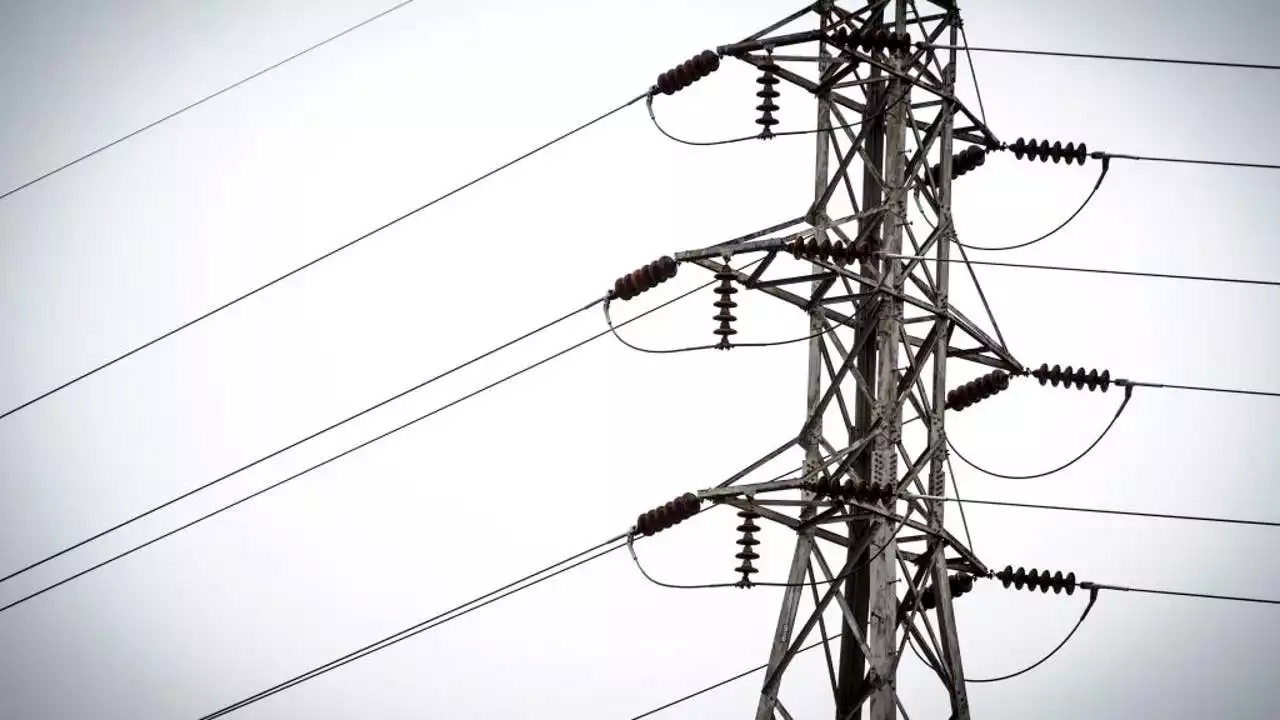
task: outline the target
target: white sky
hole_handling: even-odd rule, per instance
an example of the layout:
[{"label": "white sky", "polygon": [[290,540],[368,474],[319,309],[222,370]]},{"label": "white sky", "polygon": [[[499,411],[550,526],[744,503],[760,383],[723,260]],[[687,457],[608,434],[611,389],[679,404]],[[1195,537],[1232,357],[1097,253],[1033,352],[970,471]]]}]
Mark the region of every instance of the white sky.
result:
[{"label": "white sky", "polygon": [[[803,415],[804,347],[654,358],[603,340],[242,507],[0,616],[0,718],[195,718],[628,528],[639,511],[722,479],[796,431]],[[341,243],[645,89],[657,74],[704,48],[741,38],[796,8],[776,2],[420,3],[0,204],[0,336],[9,350],[0,379],[0,405],[8,407]],[[811,191],[811,138],[699,151],[664,140],[639,106],[188,332],[0,423],[0,571],[15,568],[221,474],[587,301],[624,273],[667,252],[710,243],[801,214]],[[237,718],[491,717],[624,718],[764,661],[780,590],[678,592],[649,586],[622,552],[235,714]],[[0,4],[1,186],[8,188],[381,9],[385,1],[79,2]],[[1274,717],[1280,619],[1275,608],[1107,593],[1071,644],[1030,676],[970,689],[975,718]],[[1025,364],[1081,364],[1140,380],[1276,389],[1274,290],[988,268],[979,274],[1012,349]],[[1280,76],[1265,73],[977,55],[989,120],[1006,141],[1021,135],[1079,141],[1114,152],[1280,162],[1274,131]],[[1027,483],[987,478],[957,465],[961,491],[974,497],[1277,519],[1272,446],[1280,407],[1266,400],[1141,390],[1110,438],[1071,471]],[[1119,162],[1093,204],[1058,237],[998,260],[1280,278],[1274,173]],[[1097,582],[1275,597],[1280,591],[1269,530],[969,507],[976,549],[988,564],[1060,569]],[[1271,36],[1280,8],[1264,2],[1004,2],[973,2],[964,15],[973,44],[1277,62]],[[4,603],[303,468],[603,328],[593,312],[101,543],[0,587]],[[1075,455],[1106,423],[1120,397],[1019,385],[947,423],[961,451],[1001,471],[1033,472]],[[1057,224],[1087,192],[1097,169],[1021,163],[1004,154],[958,182],[955,208],[961,238],[992,245],[1023,240]],[[988,582],[957,603],[966,669],[975,676],[1002,674],[1040,658],[1072,626],[1084,598],[1008,592]],[[653,574],[682,583],[733,580],[734,517],[721,510],[658,536],[639,550]],[[753,131],[754,73],[733,65],[659,105],[666,125],[702,140]],[[650,346],[710,339],[709,291],[637,324],[629,335]],[[812,653],[793,668],[783,697],[796,716],[825,713],[828,693],[820,656]],[[742,717],[755,708],[757,677],[670,710],[664,717]],[[743,340],[803,335],[802,316],[749,297],[739,314]],[[908,657],[899,686],[913,718],[946,717],[936,679]],[[773,527],[763,532],[762,578],[781,577],[792,537]],[[782,130],[811,124],[812,101],[784,88]],[[686,268],[653,302],[710,278]],[[959,289],[956,303],[978,317],[971,292]]]}]

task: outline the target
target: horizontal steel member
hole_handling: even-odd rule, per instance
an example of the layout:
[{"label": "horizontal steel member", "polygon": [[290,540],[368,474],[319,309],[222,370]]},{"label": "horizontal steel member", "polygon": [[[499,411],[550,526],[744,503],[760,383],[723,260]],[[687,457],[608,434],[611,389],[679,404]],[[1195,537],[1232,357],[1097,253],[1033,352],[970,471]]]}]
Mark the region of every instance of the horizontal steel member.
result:
[{"label": "horizontal steel member", "polygon": [[782,480],[760,483],[728,486],[721,488],[713,488],[697,491],[697,495],[700,499],[709,500],[716,500],[727,497],[749,496],[753,494],[804,488],[809,485],[810,481],[800,478]]},{"label": "horizontal steel member", "polygon": [[744,41],[720,46],[716,48],[717,53],[723,56],[735,56],[754,51],[813,42],[823,38],[823,32],[817,29],[753,40]]},{"label": "horizontal steel member", "polygon": [[[750,509],[756,511],[764,519],[781,524],[794,530],[801,529],[801,521],[788,515],[763,507],[758,506],[744,499],[738,498],[727,498],[724,503],[740,509]],[[815,527],[811,529],[816,537],[840,546],[849,546],[849,538],[822,527]]]},{"label": "horizontal steel member", "polygon": [[[976,566],[963,558],[949,558],[945,560],[948,570],[959,571],[981,576],[987,576],[991,573],[984,565],[980,566]],[[899,549],[898,554],[904,559],[910,562],[917,564],[923,559],[928,559],[929,553],[916,553],[905,550]]]},{"label": "horizontal steel member", "polygon": [[682,262],[707,259],[727,255],[738,255],[744,253],[775,250],[783,248],[787,242],[807,235],[803,232],[780,238],[770,238],[737,243],[724,243],[700,249],[678,252],[673,256],[678,262]]}]

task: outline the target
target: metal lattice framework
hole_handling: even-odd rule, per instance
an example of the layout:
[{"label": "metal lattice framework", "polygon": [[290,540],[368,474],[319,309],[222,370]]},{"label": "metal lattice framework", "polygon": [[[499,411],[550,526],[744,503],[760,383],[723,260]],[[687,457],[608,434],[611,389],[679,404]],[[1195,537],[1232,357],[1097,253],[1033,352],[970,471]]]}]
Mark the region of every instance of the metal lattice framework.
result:
[{"label": "metal lattice framework", "polygon": [[[764,89],[779,85],[794,97],[797,88],[817,100],[815,200],[802,217],[720,245],[676,254],[677,261],[697,264],[803,310],[809,319],[807,414],[796,437],[719,487],[701,491],[699,498],[740,508],[749,559],[753,519],[762,518],[796,530],[797,539],[756,715],[757,720],[791,717],[779,697],[796,652],[821,634],[838,718],[860,717],[865,704],[875,720],[907,714],[896,687],[896,670],[909,637],[938,671],[956,719],[969,718],[952,601],[953,588],[988,570],[943,524],[943,502],[904,497],[902,493],[945,497],[947,360],[978,363],[1016,374],[1024,370],[1007,349],[987,308],[993,336],[950,304],[951,178],[984,149],[999,147],[999,140],[954,96],[960,17],[954,3],[880,0],[857,6],[823,0],[742,41],[716,51],[761,69]],[[798,444],[805,454],[805,468],[794,478],[752,483],[753,472]],[[730,257],[764,254],[750,272],[729,270]],[[828,611],[841,617],[838,642],[828,631]],[[958,156],[959,143],[978,146]],[[908,589],[898,597],[900,577]],[[952,47],[935,53],[934,43]]]}]

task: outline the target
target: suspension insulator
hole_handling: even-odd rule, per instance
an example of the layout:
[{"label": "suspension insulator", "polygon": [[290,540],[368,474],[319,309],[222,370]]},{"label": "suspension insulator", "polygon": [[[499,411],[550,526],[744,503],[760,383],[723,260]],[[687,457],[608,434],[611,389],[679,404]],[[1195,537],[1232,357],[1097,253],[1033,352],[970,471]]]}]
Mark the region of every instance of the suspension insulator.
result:
[{"label": "suspension insulator", "polygon": [[843,25],[831,34],[831,43],[851,51],[858,49],[868,52],[875,50],[880,50],[892,53],[899,53],[909,51],[912,43],[910,35],[906,33],[897,33],[882,27],[871,29],[864,28],[860,30],[851,31]]},{"label": "suspension insulator", "polygon": [[1055,164],[1063,160],[1070,165],[1073,161],[1083,165],[1088,156],[1088,152],[1085,143],[1075,144],[1069,141],[1065,146],[1059,141],[1051,143],[1047,140],[1038,141],[1034,138],[1027,140],[1020,137],[1014,143],[1007,146],[1014,154],[1017,159],[1026,159],[1032,161],[1038,159],[1044,162],[1052,159]]},{"label": "suspension insulator", "polygon": [[[960,597],[972,590],[974,586],[974,578],[970,575],[958,573],[948,576],[948,584],[952,599]],[[931,610],[937,606],[937,597],[935,586],[930,586],[922,591],[920,597],[920,607],[925,610]],[[909,589],[902,604],[904,609],[910,609],[914,601],[914,595]]]},{"label": "suspension insulator", "polygon": [[820,242],[815,238],[804,239],[796,238],[788,241],[783,247],[798,259],[802,259],[828,261],[839,266],[843,266],[858,261],[867,259],[871,254],[871,245],[865,240],[859,239],[850,244],[840,241],[833,242],[828,238]]},{"label": "suspension insulator", "polygon": [[896,489],[894,485],[869,482],[857,485],[847,482],[842,483],[832,477],[822,477],[810,482],[810,488],[817,496],[846,500],[854,500],[870,504],[886,504],[892,501],[896,494]]},{"label": "suspension insulator", "polygon": [[1012,584],[1015,589],[1021,590],[1025,588],[1029,591],[1034,591],[1038,589],[1045,593],[1051,589],[1057,594],[1065,591],[1069,595],[1073,594],[1077,586],[1076,575],[1072,572],[1065,575],[1060,571],[1051,574],[1049,571],[1027,570],[1021,567],[1015,571],[1011,565],[1007,567],[994,575],[1000,580],[1006,589]]},{"label": "suspension insulator", "polygon": [[896,489],[894,485],[886,483],[882,484],[871,482],[867,482],[859,485],[850,485],[843,488],[843,497],[870,504],[886,504],[892,501],[896,494]]},{"label": "suspension insulator", "polygon": [[997,370],[964,384],[952,390],[947,393],[945,407],[949,410],[960,411],[992,396],[1008,388],[1010,379],[1009,375],[1003,371]]},{"label": "suspension insulator", "polygon": [[767,61],[760,66],[762,73],[756,81],[762,86],[756,94],[761,100],[760,104],[755,108],[762,114],[755,122],[762,127],[759,135],[759,139],[770,139],[775,136],[771,128],[779,123],[773,115],[780,107],[773,101],[781,95],[775,88],[779,81],[776,75],[779,68],[770,57]]},{"label": "suspension insulator", "polygon": [[1049,383],[1056,387],[1060,382],[1065,387],[1069,387],[1074,384],[1077,390],[1086,387],[1092,392],[1097,388],[1106,393],[1112,382],[1109,370],[1104,370],[1100,372],[1096,369],[1074,368],[1070,366],[1063,368],[1057,364],[1051,368],[1046,364],[1042,364],[1038,369],[1031,371],[1030,375],[1036,378],[1042,386]]},{"label": "suspension insulator", "polygon": [[678,66],[662,73],[658,76],[655,88],[665,95],[670,95],[689,86],[694,82],[707,76],[720,67],[720,57],[714,52],[707,49]]},{"label": "suspension insulator", "polygon": [[824,476],[812,481],[810,485],[811,491],[815,494],[822,497],[841,497],[844,491],[844,487],[839,480],[830,476]]},{"label": "suspension insulator", "polygon": [[695,494],[687,493],[658,507],[647,511],[638,516],[634,532],[648,536],[669,528],[695,515],[699,512],[700,501]]},{"label": "suspension insulator", "polygon": [[718,297],[714,304],[719,312],[712,318],[720,324],[712,331],[720,338],[716,348],[728,350],[733,347],[728,338],[738,331],[732,327],[732,323],[738,319],[731,312],[738,304],[732,300],[732,295],[738,291],[734,284],[735,274],[728,264],[724,263],[714,277],[721,282],[715,291]]},{"label": "suspension insulator", "polygon": [[674,259],[668,256],[663,257],[617,279],[610,295],[614,298],[626,301],[674,277],[677,273],[678,265]]},{"label": "suspension insulator", "polygon": [[757,560],[760,556],[753,550],[759,543],[754,534],[760,531],[760,527],[753,522],[761,516],[752,509],[741,510],[736,514],[743,520],[737,529],[743,535],[736,542],[742,548],[735,556],[742,563],[734,570],[742,575],[742,579],[737,583],[741,587],[748,587],[752,586],[751,575],[757,573],[757,569],[753,566],[752,561]]},{"label": "suspension insulator", "polygon": [[[953,156],[951,168],[951,180],[957,178],[985,164],[987,151],[983,147],[974,145],[966,148]],[[931,176],[935,186],[940,184],[942,172],[942,167],[940,163],[931,169]]]}]

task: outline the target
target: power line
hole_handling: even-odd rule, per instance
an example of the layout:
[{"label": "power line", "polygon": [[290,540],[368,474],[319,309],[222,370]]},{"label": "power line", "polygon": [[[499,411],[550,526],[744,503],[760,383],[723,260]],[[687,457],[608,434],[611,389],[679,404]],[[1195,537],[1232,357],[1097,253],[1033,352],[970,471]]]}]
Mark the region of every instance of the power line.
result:
[{"label": "power line", "polygon": [[0,578],[1,584],[138,521],[263,463],[405,396],[468,367],[509,347],[586,311],[601,303],[602,297],[557,318],[398,393],[378,402],[234,470],[131,517],[95,534],[14,571]]},{"label": "power line", "polygon": [[201,717],[200,720],[210,720],[224,716],[317,677],[470,613],[625,547],[625,534],[616,536],[444,612],[427,619],[271,687]]},{"label": "power line", "polygon": [[1124,398],[1109,423],[1093,442],[1075,457],[1052,469],[1031,474],[1019,475],[995,472],[977,464],[970,460],[958,450],[948,437],[946,441],[947,446],[966,464],[978,471],[996,478],[1011,480],[1029,480],[1038,479],[1052,475],[1067,469],[1074,465],[1092,452],[1113,429],[1132,398],[1132,391],[1131,387],[1126,387]]},{"label": "power line", "polygon": [[961,502],[958,498],[911,494],[910,496],[922,500],[960,502],[964,504],[975,504],[1021,508],[1136,517],[1204,522],[1280,528],[1280,522],[1207,516],[1096,508],[1047,504],[1041,504],[975,499],[966,497]]},{"label": "power line", "polygon": [[[610,330],[606,329],[505,376],[482,387],[328,458],[307,468],[201,516],[176,528],[119,553],[85,569],[19,598],[0,607],[2,613],[97,570],[225,512],[307,474],[388,437],[534,369],[609,334]],[[713,285],[716,281],[712,280],[674,297],[618,324],[618,328],[629,324]],[[761,261],[758,260],[743,266],[740,270]]]},{"label": "power line", "polygon": [[414,0],[405,0],[277,62],[174,111],[135,130],[40,175],[3,193],[0,198],[2,200],[84,161],[108,149],[124,142],[241,86],[263,75],[314,51],[350,33],[411,4]]},{"label": "power line", "polygon": [[1158,595],[1199,599],[1217,600],[1259,604],[1280,605],[1280,599],[1225,595],[1206,593],[1187,592],[1113,585],[1097,583],[1090,583],[1091,587],[1101,590],[1108,590],[1122,592],[1129,592]]},{"label": "power line", "polygon": [[1194,159],[1109,153],[1104,153],[1102,157],[1113,159],[1199,165],[1243,168],[1280,170],[1280,164]]},{"label": "power line", "polygon": [[762,136],[758,133],[750,135],[707,141],[688,140],[674,135],[664,128],[656,117],[653,105],[653,95],[651,94],[647,101],[648,114],[654,127],[665,137],[680,144],[697,147],[713,147],[734,144],[756,140],[766,140],[772,137],[783,137],[798,136],[856,128],[862,124],[861,120],[851,123],[833,126],[801,130],[771,131],[770,136]]},{"label": "power line", "polygon": [[1191,385],[1184,385],[1142,382],[1136,381],[1126,381],[1129,386],[1163,389],[1169,389],[1228,394],[1268,397],[1280,397],[1280,392],[1251,390],[1245,389]]},{"label": "power line", "polygon": [[1108,275],[1209,282],[1276,287],[1280,287],[1280,281],[1211,276],[1165,273],[1090,268],[1070,266],[1001,262],[986,260],[969,260],[957,258],[949,258],[944,260],[940,258],[888,253],[883,253],[884,257],[906,260],[937,261],[1014,268],[1071,272]]},{"label": "power line", "polygon": [[[1126,592],[1134,592],[1196,598],[1270,604],[1280,604],[1280,600],[1245,597],[1157,590],[1091,583],[1090,587],[1097,590],[1108,590]],[[628,720],[641,720],[767,668],[769,663],[764,663],[633,717]],[[1028,668],[1004,677],[974,680],[974,682],[992,682],[1020,675],[1042,664],[1059,651],[1075,633],[1095,602],[1092,595],[1089,603],[1077,624],[1063,641],[1047,656]],[[800,648],[797,653],[804,652],[823,645],[828,641],[824,639]]]},{"label": "power line", "polygon": [[1275,71],[1280,70],[1280,65],[1270,64],[1236,62],[1144,56],[1086,53],[976,46],[927,43],[919,43],[922,46],[937,50],[961,50],[992,53],[1103,60],[1200,66]]},{"label": "power line", "polygon": [[[635,716],[628,720],[640,720],[651,716],[728,684],[746,677],[767,668],[769,663],[764,663],[696,691]],[[825,639],[803,647],[796,651],[796,655],[823,645],[829,641]]]},{"label": "power line", "polygon": [[468,188],[607,118],[644,98],[642,94],[483,174],[323,254],[245,293],[138,346],[0,414],[1,420],[126,359],[131,356],[229,308],[407,219]]},{"label": "power line", "polygon": [[[1006,681],[1026,674],[1041,666],[1061,651],[1077,632],[1096,604],[1098,596],[1098,589],[1090,590],[1089,599],[1082,613],[1073,627],[1059,644],[1035,662],[1019,670],[1007,673],[1003,675],[983,678],[964,677],[965,683],[993,683]],[[932,669],[941,676],[943,674],[940,668],[925,658],[916,647],[909,631],[906,635],[906,640],[912,651],[921,662]]]},{"label": "power line", "polygon": [[[1076,219],[1092,201],[1108,175],[1110,167],[1109,158],[1104,157],[1101,164],[1101,171],[1090,192],[1080,206],[1062,222],[1051,230],[1032,239],[1012,244],[996,246],[964,243],[953,237],[953,242],[960,247],[967,249],[985,251],[1006,251],[1024,248],[1038,243],[1056,234]],[[929,223],[926,216],[925,221],[936,228],[935,223]],[[919,205],[918,194],[916,200]]]}]

